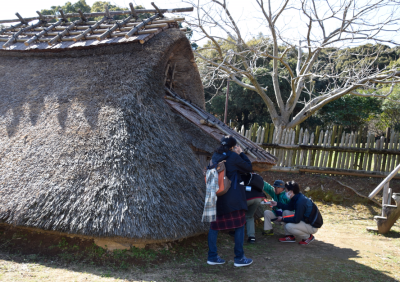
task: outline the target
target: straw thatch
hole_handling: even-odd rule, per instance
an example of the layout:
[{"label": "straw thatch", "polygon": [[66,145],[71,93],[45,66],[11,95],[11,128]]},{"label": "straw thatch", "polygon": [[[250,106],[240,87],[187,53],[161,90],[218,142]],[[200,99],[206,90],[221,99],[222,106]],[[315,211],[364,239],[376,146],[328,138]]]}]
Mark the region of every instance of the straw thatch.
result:
[{"label": "straw thatch", "polygon": [[190,45],[184,34],[179,29],[171,28],[159,33],[143,45],[130,42],[114,44],[51,50],[23,50],[3,49],[0,53],[0,223],[96,238],[109,238],[124,243],[146,243],[179,239],[204,232],[209,228],[201,222],[205,187],[200,159],[210,155],[218,143],[217,139],[182,114],[173,110],[164,98],[166,93],[164,87],[167,66],[174,66],[173,85],[177,94],[204,110],[203,88]]},{"label": "straw thatch", "polygon": [[181,77],[184,84],[190,75],[191,85],[187,85],[188,96],[199,105],[204,106],[200,77],[192,62],[193,57],[189,43],[182,32],[175,28],[159,34],[144,45],[128,44],[54,53],[23,53],[4,51],[0,53],[0,163],[0,220],[5,223],[91,236],[118,236],[151,241],[178,239],[205,231],[207,227],[201,223],[201,217],[205,187],[200,165],[196,160],[193,152],[180,131],[179,122],[164,100],[163,76],[167,61],[178,61],[176,81]]}]

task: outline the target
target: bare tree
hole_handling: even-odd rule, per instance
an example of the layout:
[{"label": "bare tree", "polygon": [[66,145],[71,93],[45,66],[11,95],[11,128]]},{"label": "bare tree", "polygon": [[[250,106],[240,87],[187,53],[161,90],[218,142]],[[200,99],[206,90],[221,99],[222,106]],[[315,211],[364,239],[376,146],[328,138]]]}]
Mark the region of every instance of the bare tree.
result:
[{"label": "bare tree", "polygon": [[[204,80],[211,84],[228,78],[245,88],[255,91],[260,95],[267,106],[275,126],[291,128],[301,123],[323,106],[347,94],[385,98],[391,93],[381,93],[380,85],[400,83],[400,68],[396,67],[379,69],[373,66],[376,59],[380,54],[381,49],[372,54],[359,53],[357,63],[347,66],[339,72],[335,66],[335,61],[345,54],[343,47],[354,46],[369,42],[384,44],[400,45],[395,38],[399,31],[400,0],[367,0],[363,1],[347,0],[283,0],[279,1],[263,0],[251,0],[259,11],[261,24],[267,27],[269,34],[250,43],[245,37],[239,23],[234,19],[227,0],[188,0],[197,10],[196,15],[187,21],[196,33],[209,40],[210,44],[195,51]],[[269,97],[265,88],[259,82],[260,59],[272,60],[272,70],[269,74],[272,79],[275,97]],[[284,20],[287,14],[293,17],[293,10],[299,16],[293,19],[304,25],[305,29],[298,29],[299,36],[293,29],[288,29]],[[287,79],[291,87],[290,95],[284,102],[279,85],[279,79]],[[324,91],[315,92],[313,83],[314,79],[325,80],[330,84]],[[321,60],[321,51],[328,50],[329,61]],[[292,119],[291,115],[298,103],[302,104],[301,109]],[[295,68],[287,62],[290,56],[295,57],[297,62]],[[300,93],[307,93],[307,100],[299,101]],[[215,30],[220,32],[211,32],[211,28]]]}]

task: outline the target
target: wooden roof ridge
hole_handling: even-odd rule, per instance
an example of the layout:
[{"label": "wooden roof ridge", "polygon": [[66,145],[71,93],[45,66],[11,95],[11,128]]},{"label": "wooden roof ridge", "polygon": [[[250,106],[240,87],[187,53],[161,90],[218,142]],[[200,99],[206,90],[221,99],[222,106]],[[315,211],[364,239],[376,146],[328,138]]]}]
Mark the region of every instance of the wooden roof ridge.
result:
[{"label": "wooden roof ridge", "polygon": [[[155,35],[164,30],[170,28],[179,28],[178,22],[185,20],[181,17],[177,18],[165,18],[164,13],[188,12],[193,11],[193,7],[186,8],[166,9],[160,9],[152,2],[154,10],[142,9],[134,9],[133,4],[129,3],[130,9],[125,11],[109,11],[106,4],[104,13],[82,13],[81,9],[78,13],[65,14],[60,8],[60,19],[55,23],[50,24],[46,21],[56,18],[54,15],[43,15],[37,11],[39,17],[25,18],[16,13],[18,19],[12,20],[12,22],[18,21],[21,23],[4,28],[0,30],[0,45],[5,50],[19,50],[23,51],[37,49],[49,49],[40,42],[48,43],[51,49],[61,49],[66,48],[81,47],[82,43],[74,46],[74,43],[62,44],[64,41],[68,42],[90,41],[85,46],[91,46],[105,43],[117,43],[138,41],[143,44]],[[155,14],[144,20],[139,20],[139,13],[153,13]],[[88,17],[103,16],[101,19],[95,22],[88,20]],[[112,19],[116,15],[128,15],[125,19],[117,20]],[[81,18],[70,23],[67,18],[79,17]],[[29,25],[29,21],[40,19],[37,23]],[[0,20],[0,23],[11,22],[11,20]]]},{"label": "wooden roof ridge", "polygon": [[278,159],[255,143],[243,136],[211,114],[206,111],[195,104],[182,98],[172,89],[165,87],[165,91],[170,97],[166,96],[167,99],[171,99],[187,106],[196,112],[204,121],[199,123],[208,124],[214,126],[221,131],[226,135],[230,135],[236,138],[238,144],[242,147],[244,152],[250,156],[257,162],[266,162],[275,165]]}]

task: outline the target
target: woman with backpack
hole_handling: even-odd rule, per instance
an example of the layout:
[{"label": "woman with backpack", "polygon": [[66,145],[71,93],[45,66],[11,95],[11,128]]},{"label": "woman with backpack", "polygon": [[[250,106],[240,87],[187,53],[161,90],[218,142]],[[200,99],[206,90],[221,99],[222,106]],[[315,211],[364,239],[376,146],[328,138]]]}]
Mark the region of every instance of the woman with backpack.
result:
[{"label": "woman with backpack", "polygon": [[238,267],[250,265],[254,261],[245,257],[243,249],[244,237],[244,226],[246,222],[247,199],[244,186],[240,184],[241,180],[240,174],[244,173],[248,173],[252,171],[252,165],[249,159],[243,152],[240,146],[236,146],[237,142],[235,138],[231,136],[227,136],[221,139],[221,145],[217,148],[212,157],[212,163],[215,164],[224,161],[226,171],[226,175],[231,182],[231,186],[227,192],[223,195],[218,197],[216,208],[217,214],[216,221],[211,222],[208,237],[208,243],[209,249],[207,263],[213,265],[224,264],[225,260],[221,259],[218,255],[217,250],[217,236],[219,230],[235,229],[234,266]]},{"label": "woman with backpack", "polygon": [[279,239],[279,241],[285,243],[289,242],[293,243],[296,242],[296,237],[300,237],[301,241],[298,243],[301,245],[307,245],[316,239],[313,234],[318,232],[319,228],[323,225],[323,219],[318,208],[311,200],[301,193],[299,184],[294,181],[285,183],[285,189],[286,197],[290,199],[289,204],[284,204],[280,202],[271,201],[271,206],[275,206],[284,210],[283,215],[278,217],[276,221],[284,223],[285,234],[286,236]]}]

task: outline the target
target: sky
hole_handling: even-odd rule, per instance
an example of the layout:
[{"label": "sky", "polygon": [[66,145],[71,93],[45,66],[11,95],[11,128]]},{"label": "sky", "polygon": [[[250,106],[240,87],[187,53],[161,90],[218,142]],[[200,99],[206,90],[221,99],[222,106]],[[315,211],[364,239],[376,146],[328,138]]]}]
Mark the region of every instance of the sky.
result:
[{"label": "sky", "polygon": [[[233,17],[235,18],[242,32],[248,39],[261,33],[264,35],[270,33],[264,21],[262,21],[262,15],[259,8],[254,0],[227,0]],[[66,0],[20,0],[14,1],[0,0],[7,4],[2,4],[2,9],[0,9],[0,19],[16,19],[15,13],[18,12],[23,17],[33,17],[37,16],[36,11],[44,9],[48,9],[52,6],[63,5],[68,1]],[[288,10],[280,19],[280,25],[294,42],[306,31],[305,22],[300,19],[299,12],[294,10]],[[136,5],[141,5],[147,8],[152,8],[150,2],[155,2],[159,8],[173,8],[190,7],[189,0],[111,0],[109,3],[123,7],[128,7],[130,2]],[[222,37],[226,38],[227,34],[217,27],[214,27],[207,30]],[[87,5],[91,5],[97,0],[86,0]],[[194,12],[184,14],[185,17],[195,16]],[[199,45],[206,43],[206,40],[200,40]],[[201,0],[201,3],[205,3],[210,2],[210,0]],[[194,34],[194,39],[199,39],[198,35]],[[358,0],[358,3],[371,0]],[[272,5],[280,1],[274,0]],[[377,14],[376,19],[382,15]],[[73,3],[78,0],[70,0]],[[390,36],[394,36],[392,32]],[[317,36],[320,34],[314,34]]]}]

